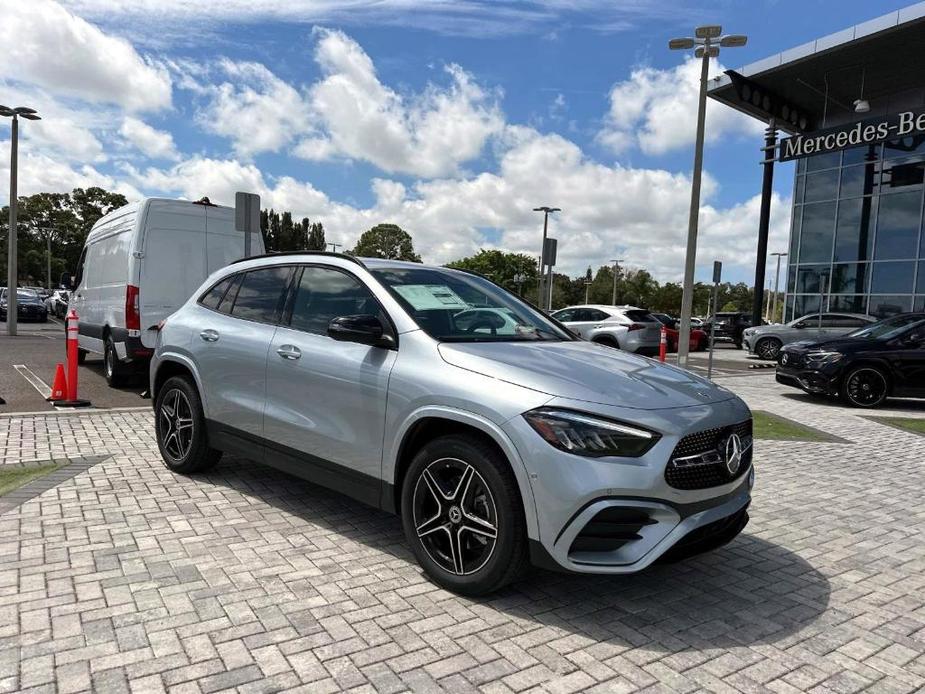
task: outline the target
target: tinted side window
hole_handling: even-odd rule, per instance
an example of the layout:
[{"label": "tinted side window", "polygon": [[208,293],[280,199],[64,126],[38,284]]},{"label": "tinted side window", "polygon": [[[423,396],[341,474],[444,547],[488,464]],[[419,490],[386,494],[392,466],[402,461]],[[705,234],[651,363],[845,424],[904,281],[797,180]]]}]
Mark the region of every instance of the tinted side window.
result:
[{"label": "tinted side window", "polygon": [[607,320],[610,316],[604,312],[596,309],[588,309],[588,316],[587,320],[596,321],[603,321]]},{"label": "tinted side window", "polygon": [[567,309],[565,310],[559,311],[551,315],[556,319],[561,322],[569,322],[575,320],[575,309]]},{"label": "tinted side window", "polygon": [[286,294],[291,267],[287,266],[274,266],[246,272],[237,293],[231,314],[236,318],[268,323],[276,323]]},{"label": "tinted side window", "polygon": [[301,279],[295,293],[290,324],[291,328],[315,334],[326,335],[329,323],[333,318],[349,315],[368,314],[379,315],[383,318],[379,304],[368,288],[360,281],[347,273],[334,269],[315,266],[308,266],[303,269]]},{"label": "tinted side window", "polygon": [[79,258],[73,281],[74,288],[79,287],[83,278],[87,251],[87,246],[84,246]]},{"label": "tinted side window", "polygon": [[231,283],[220,302],[216,310],[222,313],[230,314],[238,291],[245,273],[240,273],[231,277]]},{"label": "tinted side window", "polygon": [[836,316],[836,326],[846,328],[857,328],[869,325],[869,322],[859,318],[848,316]]},{"label": "tinted side window", "polygon": [[201,297],[199,303],[208,308],[215,310],[224,296],[227,290],[238,277],[236,275],[225,278],[217,283]]}]

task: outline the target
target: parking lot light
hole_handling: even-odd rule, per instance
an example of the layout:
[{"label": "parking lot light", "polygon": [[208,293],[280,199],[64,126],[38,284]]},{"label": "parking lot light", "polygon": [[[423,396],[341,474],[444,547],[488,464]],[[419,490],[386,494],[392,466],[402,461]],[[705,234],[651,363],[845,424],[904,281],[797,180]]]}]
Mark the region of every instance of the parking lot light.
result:
[{"label": "parking lot light", "polygon": [[0,104],[0,116],[12,117],[10,178],[8,252],[8,265],[7,282],[8,290],[7,319],[6,323],[8,335],[13,336],[17,334],[18,303],[17,298],[18,277],[17,254],[17,169],[18,147],[18,122],[20,117],[29,120],[41,120],[35,110],[28,107],[22,107],[11,108]]},{"label": "parking lot light", "polygon": [[744,46],[748,38],[743,35],[722,36],[722,27],[717,25],[708,25],[695,28],[695,38],[677,38],[669,41],[669,50],[688,50],[696,45],[695,56],[701,59],[701,74],[700,78],[694,164],[692,174],[692,183],[681,312],[677,363],[685,369],[688,365],[690,322],[692,310],[700,197],[705,119],[706,93],[709,59],[719,55],[720,46],[729,47],[737,47]]}]

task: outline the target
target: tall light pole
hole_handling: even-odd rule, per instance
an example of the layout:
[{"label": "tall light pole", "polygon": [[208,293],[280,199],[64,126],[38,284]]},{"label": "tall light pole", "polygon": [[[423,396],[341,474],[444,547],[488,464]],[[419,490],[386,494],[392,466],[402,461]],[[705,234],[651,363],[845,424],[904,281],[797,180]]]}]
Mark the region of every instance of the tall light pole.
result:
[{"label": "tall light pole", "polygon": [[771,311],[771,321],[772,323],[776,316],[776,310],[778,297],[780,268],[781,258],[788,256],[788,253],[776,252],[769,254],[777,257],[777,261],[775,277],[773,299]]},{"label": "tall light pole", "polygon": [[8,253],[8,268],[7,279],[8,291],[7,314],[7,334],[14,337],[17,333],[18,305],[17,298],[18,277],[17,248],[17,174],[18,152],[18,119],[21,117],[27,120],[41,120],[35,110],[27,107],[10,108],[0,104],[0,116],[12,117],[9,212]]},{"label": "tall light pole", "polygon": [[613,264],[613,277],[612,300],[612,305],[616,306],[617,284],[617,274],[618,264],[624,262],[624,259],[610,259]]},{"label": "tall light pole", "polygon": [[[544,303],[549,304],[545,307],[550,309],[551,299],[546,299],[547,293],[543,291],[544,285],[544,269],[546,262],[546,244],[548,225],[548,218],[550,213],[561,211],[561,209],[556,207],[542,206],[533,209],[533,211],[539,211],[544,213],[544,219],[542,241],[540,259],[538,293],[538,305],[543,309]],[[548,294],[551,298],[551,291]]]},{"label": "tall light pole", "polygon": [[677,360],[679,365],[686,368],[688,364],[688,358],[695,268],[703,152],[707,80],[708,76],[709,59],[717,57],[721,47],[738,47],[746,45],[747,37],[743,35],[733,35],[721,36],[722,28],[717,25],[696,27],[694,38],[677,38],[669,41],[669,50],[688,50],[696,47],[695,56],[702,59],[699,92],[697,124],[688,231]]}]

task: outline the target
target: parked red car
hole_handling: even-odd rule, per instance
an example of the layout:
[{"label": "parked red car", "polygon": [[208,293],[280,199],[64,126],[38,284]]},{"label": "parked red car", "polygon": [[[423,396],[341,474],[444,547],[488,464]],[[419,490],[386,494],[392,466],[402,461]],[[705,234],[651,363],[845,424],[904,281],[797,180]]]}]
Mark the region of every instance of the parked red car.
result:
[{"label": "parked red car", "polygon": [[[678,352],[679,332],[676,328],[678,321],[666,314],[658,313],[650,313],[653,317],[665,326],[669,352]],[[708,336],[706,332],[696,328],[692,328],[690,332],[689,345],[689,351],[702,351],[707,349],[708,345]]]}]

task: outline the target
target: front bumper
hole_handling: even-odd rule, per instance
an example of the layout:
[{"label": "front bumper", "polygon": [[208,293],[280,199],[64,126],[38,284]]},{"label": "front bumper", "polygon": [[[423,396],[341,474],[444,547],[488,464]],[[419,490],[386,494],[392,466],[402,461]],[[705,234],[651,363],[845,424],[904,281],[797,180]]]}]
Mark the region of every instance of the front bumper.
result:
[{"label": "front bumper", "polygon": [[[593,404],[594,412],[662,431],[663,437],[646,455],[639,458],[587,458],[556,450],[539,437],[520,416],[505,424],[506,431],[516,443],[527,468],[536,505],[539,537],[530,542],[533,562],[546,568],[584,573],[626,574],[640,571],[667,554],[693,532],[724,521],[743,513],[749,504],[755,473],[752,464],[728,483],[701,489],[681,489],[670,486],[665,479],[666,465],[680,439],[688,434],[738,423],[751,417],[747,407],[736,398],[724,402],[665,411],[631,411]],[[571,409],[589,410],[589,403],[571,403]],[[569,401],[557,400],[548,405],[566,407]]]},{"label": "front bumper", "polygon": [[838,395],[839,391],[840,380],[838,371],[834,371],[787,367],[778,364],[775,377],[777,382],[786,385],[797,388],[809,393],[824,395]]}]

